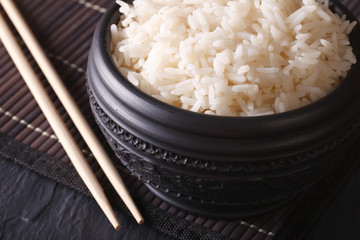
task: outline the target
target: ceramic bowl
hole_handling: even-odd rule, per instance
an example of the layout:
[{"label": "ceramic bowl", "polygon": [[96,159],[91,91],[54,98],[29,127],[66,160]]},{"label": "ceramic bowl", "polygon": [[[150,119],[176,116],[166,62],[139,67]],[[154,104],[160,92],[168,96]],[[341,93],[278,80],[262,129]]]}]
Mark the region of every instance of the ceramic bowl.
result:
[{"label": "ceramic bowl", "polygon": [[[164,200],[179,208],[195,214],[219,218],[234,218],[254,215],[276,208],[302,193],[327,174],[339,163],[346,164],[343,160],[359,127],[360,99],[360,70],[359,63],[354,65],[341,85],[328,95],[318,101],[301,108],[283,113],[266,116],[250,117],[228,117],[214,116],[191,112],[168,105],[142,92],[130,83],[117,69],[112,60],[110,50],[110,25],[119,21],[118,5],[114,5],[103,16],[97,27],[88,59],[87,80],[91,105],[95,119],[117,156],[127,168],[142,180],[151,191]],[[358,23],[350,37],[356,56],[360,61],[360,27]],[[332,10],[342,15],[346,14],[350,20],[356,20],[339,2],[331,1]]]}]

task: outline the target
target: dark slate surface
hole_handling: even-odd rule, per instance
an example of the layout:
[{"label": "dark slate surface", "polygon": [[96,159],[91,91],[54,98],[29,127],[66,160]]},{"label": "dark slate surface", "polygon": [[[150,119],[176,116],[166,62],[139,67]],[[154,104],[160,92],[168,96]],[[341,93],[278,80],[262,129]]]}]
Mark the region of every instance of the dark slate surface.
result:
[{"label": "dark slate surface", "polygon": [[0,239],[5,240],[28,239],[50,239],[54,240],[61,239],[85,239],[89,240],[94,239],[107,239],[130,240],[134,239],[162,240],[169,239],[145,225],[139,225],[131,218],[117,212],[117,215],[121,225],[121,230],[115,231],[93,199],[79,193],[63,185],[50,180],[0,157]]},{"label": "dark slate surface", "polygon": [[347,184],[343,188],[338,195],[330,205],[328,209],[322,216],[307,236],[305,240],[328,240],[326,239],[335,240],[360,240],[360,209],[359,205],[360,201],[360,170],[358,169]]}]

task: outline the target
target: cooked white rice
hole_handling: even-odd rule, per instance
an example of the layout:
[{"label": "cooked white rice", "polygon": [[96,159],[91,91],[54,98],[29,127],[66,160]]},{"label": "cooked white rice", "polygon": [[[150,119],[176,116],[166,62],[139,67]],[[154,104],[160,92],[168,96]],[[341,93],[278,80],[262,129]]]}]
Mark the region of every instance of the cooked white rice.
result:
[{"label": "cooked white rice", "polygon": [[122,17],[118,25],[111,25],[114,62],[121,72],[133,84],[148,94],[162,101],[187,110],[209,114],[232,116],[252,116],[279,113],[297,108],[318,100],[333,90],[340,83],[356,60],[349,42],[348,35],[357,22],[350,23],[345,16],[340,17],[329,10],[327,1],[301,0],[135,0],[132,5],[117,0]]}]

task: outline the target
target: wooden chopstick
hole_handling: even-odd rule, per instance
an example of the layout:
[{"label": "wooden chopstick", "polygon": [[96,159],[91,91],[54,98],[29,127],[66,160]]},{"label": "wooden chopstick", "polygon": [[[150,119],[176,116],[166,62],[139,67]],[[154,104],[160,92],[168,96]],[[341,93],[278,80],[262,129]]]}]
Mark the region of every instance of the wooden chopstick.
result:
[{"label": "wooden chopstick", "polygon": [[80,149],[73,138],[55,107],[38,77],[27,60],[26,56],[22,51],[1,13],[0,14],[0,38],[19,71],[44,114],[72,162],[77,171],[96,200],[116,230],[120,227],[120,225],[114,212],[102,188],[91,169],[88,163],[82,154]]},{"label": "wooden chopstick", "polygon": [[1,4],[22,38],[50,84],[72,120],[90,149],[109,180],[132,214],[138,223],[140,224],[144,222],[143,218],[130,195],[121,177],[104,149],[74,101],[54,68],[24,19],[14,3],[10,0],[0,0]]}]

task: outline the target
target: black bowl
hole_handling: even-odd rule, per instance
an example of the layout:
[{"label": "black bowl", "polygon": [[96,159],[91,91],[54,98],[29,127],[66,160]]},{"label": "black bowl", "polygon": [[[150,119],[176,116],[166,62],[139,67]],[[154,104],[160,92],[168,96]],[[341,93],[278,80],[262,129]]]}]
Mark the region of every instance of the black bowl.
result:
[{"label": "black bowl", "polygon": [[[360,112],[360,68],[358,63],[353,66],[345,80],[331,93],[318,101],[301,108],[283,113],[268,116],[248,117],[223,117],[195,113],[168,105],[140,91],[122,76],[114,64],[109,51],[110,45],[110,25],[119,21],[118,5],[114,5],[104,15],[97,27],[88,59],[87,80],[92,110],[97,122],[111,146],[124,165],[137,176],[159,197],[184,210],[205,216],[233,218],[248,216],[268,211],[285,203],[305,190],[324,176],[342,160],[359,128]],[[349,36],[356,56],[360,61],[360,28],[359,23]],[[356,20],[351,13],[336,1],[331,1],[331,9],[340,14],[346,14],[350,21]]]}]

